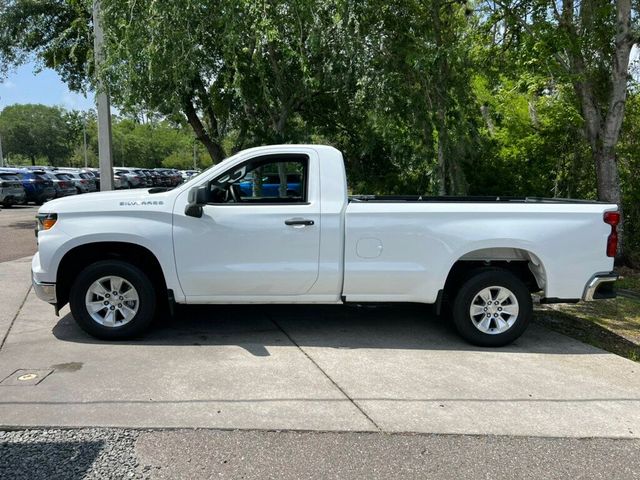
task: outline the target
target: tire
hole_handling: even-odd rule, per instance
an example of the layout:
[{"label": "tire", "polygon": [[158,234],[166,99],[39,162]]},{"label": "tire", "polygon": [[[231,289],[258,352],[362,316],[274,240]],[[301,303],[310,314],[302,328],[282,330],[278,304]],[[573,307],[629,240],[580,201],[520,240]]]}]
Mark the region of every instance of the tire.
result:
[{"label": "tire", "polygon": [[461,336],[470,343],[480,346],[489,347],[498,347],[508,345],[521,336],[526,329],[531,319],[533,312],[533,306],[530,293],[526,285],[517,277],[507,270],[497,269],[483,269],[473,272],[456,294],[452,308],[453,318],[455,326]]},{"label": "tire", "polygon": [[[71,288],[69,301],[72,314],[77,324],[86,332],[96,338],[108,340],[126,339],[138,336],[148,328],[154,317],[156,305],[156,294],[152,283],[144,272],[132,264],[116,260],[106,260],[91,264],[78,275]],[[112,295],[112,278],[123,279],[118,299]],[[89,301],[97,309],[106,301],[109,305],[98,311],[90,313],[88,305]],[[106,296],[94,293],[101,290]],[[110,317],[107,309],[112,311]]]}]

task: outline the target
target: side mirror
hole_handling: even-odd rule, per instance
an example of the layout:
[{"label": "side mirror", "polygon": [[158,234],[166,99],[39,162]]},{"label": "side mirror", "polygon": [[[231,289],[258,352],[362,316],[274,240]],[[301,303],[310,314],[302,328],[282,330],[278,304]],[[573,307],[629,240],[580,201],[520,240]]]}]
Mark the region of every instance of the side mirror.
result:
[{"label": "side mirror", "polygon": [[208,185],[203,185],[205,186],[194,187],[189,191],[188,198],[188,202],[185,208],[185,215],[194,217],[198,218],[202,217],[203,211],[202,207],[207,204],[209,195]]}]

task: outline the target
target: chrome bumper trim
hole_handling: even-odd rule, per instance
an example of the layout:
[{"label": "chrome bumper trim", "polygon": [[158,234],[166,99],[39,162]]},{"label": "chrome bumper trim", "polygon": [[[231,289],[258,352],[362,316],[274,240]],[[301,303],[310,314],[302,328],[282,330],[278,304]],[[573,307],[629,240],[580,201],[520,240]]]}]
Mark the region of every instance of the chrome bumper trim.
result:
[{"label": "chrome bumper trim", "polygon": [[44,283],[38,282],[32,277],[32,282],[33,288],[38,298],[44,301],[54,305],[57,303],[56,288],[56,283]]},{"label": "chrome bumper trim", "polygon": [[606,283],[614,282],[618,279],[618,275],[613,273],[598,273],[593,276],[586,286],[584,292],[582,299],[585,301],[594,301],[594,295],[601,284]]}]

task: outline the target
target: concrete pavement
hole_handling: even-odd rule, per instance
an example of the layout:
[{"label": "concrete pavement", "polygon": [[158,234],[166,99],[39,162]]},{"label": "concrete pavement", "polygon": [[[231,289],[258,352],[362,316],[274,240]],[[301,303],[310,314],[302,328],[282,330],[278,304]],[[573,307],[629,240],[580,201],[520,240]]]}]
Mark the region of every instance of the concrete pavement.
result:
[{"label": "concrete pavement", "polygon": [[[113,343],[95,341],[77,328],[66,308],[58,319],[51,308],[30,293],[18,312],[7,291],[29,280],[29,263],[22,261],[0,263],[3,318],[15,318],[0,353],[0,378],[10,377],[17,370],[37,369],[54,371],[38,384],[10,386],[0,382],[0,424],[7,426],[65,426],[194,427],[238,429],[455,433],[535,436],[640,438],[640,369],[637,364],[534,325],[514,346],[496,350],[476,348],[463,343],[447,323],[432,317],[424,307],[406,306],[374,308],[302,306],[242,307],[213,306],[181,308],[176,319],[157,325],[143,340]],[[24,287],[16,287],[17,299]]]},{"label": "concrete pavement", "polygon": [[31,286],[30,269],[31,257],[27,257],[11,262],[0,263],[0,350],[6,338],[11,325],[14,321],[24,302]]},{"label": "concrete pavement", "polygon": [[37,248],[36,238],[34,234],[35,222],[35,217],[39,207],[32,205],[16,205],[9,208],[3,207],[0,211],[0,262],[13,260],[34,254]]}]

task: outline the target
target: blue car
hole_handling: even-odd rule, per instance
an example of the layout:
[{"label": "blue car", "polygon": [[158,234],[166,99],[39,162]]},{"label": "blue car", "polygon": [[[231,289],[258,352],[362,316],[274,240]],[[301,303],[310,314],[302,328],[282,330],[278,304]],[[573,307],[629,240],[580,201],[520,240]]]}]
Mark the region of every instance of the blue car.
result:
[{"label": "blue car", "polygon": [[44,170],[33,170],[25,168],[23,169],[2,169],[5,171],[9,171],[14,173],[20,178],[26,194],[26,202],[33,202],[38,205],[39,205],[56,197],[56,193],[53,181],[48,176]]},{"label": "blue car", "polygon": [[[280,181],[280,176],[276,173],[268,173],[263,175],[262,184],[262,191],[259,197],[279,197]],[[287,174],[287,196],[300,196],[301,188],[301,178],[300,174],[293,173],[295,174]],[[241,191],[243,197],[253,197],[253,178],[245,177],[245,180],[239,183]]]}]

